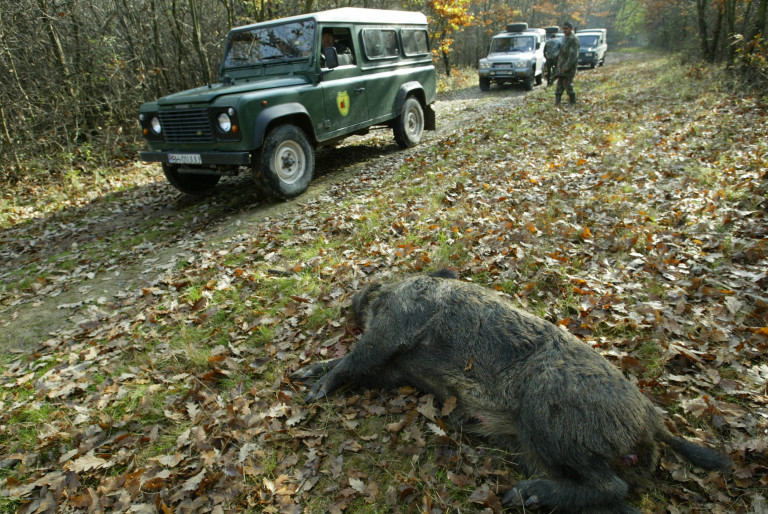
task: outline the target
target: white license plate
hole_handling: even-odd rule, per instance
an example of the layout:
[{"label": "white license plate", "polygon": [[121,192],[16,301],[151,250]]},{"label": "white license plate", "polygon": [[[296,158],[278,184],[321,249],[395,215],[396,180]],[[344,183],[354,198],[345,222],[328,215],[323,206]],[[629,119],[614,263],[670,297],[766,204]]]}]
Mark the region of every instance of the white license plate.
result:
[{"label": "white license plate", "polygon": [[202,164],[202,160],[200,154],[168,154],[168,160],[170,164]]}]

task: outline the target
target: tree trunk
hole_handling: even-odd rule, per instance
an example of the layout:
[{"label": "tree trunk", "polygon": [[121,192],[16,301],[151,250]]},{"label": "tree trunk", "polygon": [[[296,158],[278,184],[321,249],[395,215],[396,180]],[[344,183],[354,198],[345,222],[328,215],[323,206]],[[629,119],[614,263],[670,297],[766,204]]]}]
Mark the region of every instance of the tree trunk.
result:
[{"label": "tree trunk", "polygon": [[[167,90],[171,89],[167,74],[165,67],[165,63],[161,51],[161,43],[160,32],[157,8],[157,0],[151,0],[150,8],[152,15],[152,33],[153,31],[152,45],[153,57],[155,70]],[[161,93],[158,87],[154,87],[154,96],[161,97]],[[153,81],[156,86],[158,81]]]},{"label": "tree trunk", "polygon": [[208,58],[203,44],[200,21],[198,15],[196,5],[196,0],[189,0],[190,10],[192,18],[193,33],[193,44],[199,58],[203,75],[203,81],[209,84],[211,83],[211,73]]},{"label": "tree trunk", "polygon": [[182,24],[181,15],[178,10],[177,0],[171,0],[171,12],[172,20],[171,31],[175,40],[177,50],[176,71],[177,82],[176,87],[183,89],[191,87],[190,83],[187,79],[189,74],[185,73],[183,63],[185,56],[184,43],[184,34]]},{"label": "tree trunk", "polygon": [[449,52],[443,50],[442,55],[442,56],[445,68],[445,74],[448,78],[451,74],[451,65]]},{"label": "tree trunk", "polygon": [[713,31],[713,38],[710,47],[710,54],[707,59],[712,62],[716,60],[718,48],[720,44],[723,20],[724,16],[724,12],[722,8],[720,8],[717,13],[715,27]]},{"label": "tree trunk", "polygon": [[53,24],[53,15],[49,14],[47,0],[38,0],[39,7],[43,18],[46,31],[51,42],[53,51],[61,70],[62,79],[64,83],[68,84],[68,88],[72,94],[71,84],[69,82],[71,75],[71,71],[68,60],[65,54],[58,34]]},{"label": "tree trunk", "polygon": [[709,58],[710,52],[708,30],[706,16],[707,14],[706,9],[708,0],[696,0],[696,7],[700,41],[702,54],[705,58]]},{"label": "tree trunk", "polygon": [[767,34],[765,33],[766,29],[766,25],[768,22],[768,0],[761,0],[758,8],[758,12],[755,23],[752,35],[751,35],[750,39],[753,39],[758,33],[762,34],[764,41],[766,38]]},{"label": "tree trunk", "polygon": [[723,7],[726,24],[726,30],[725,51],[724,53],[726,60],[727,67],[733,63],[735,56],[735,51],[736,47],[734,43],[734,37],[736,34],[736,0],[724,0]]}]

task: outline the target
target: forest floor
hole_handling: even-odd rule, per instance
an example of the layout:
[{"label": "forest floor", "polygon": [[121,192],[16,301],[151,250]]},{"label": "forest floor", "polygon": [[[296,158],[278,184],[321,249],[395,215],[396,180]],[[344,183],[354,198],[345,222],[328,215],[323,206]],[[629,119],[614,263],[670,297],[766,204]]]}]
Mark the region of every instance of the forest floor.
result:
[{"label": "forest floor", "polygon": [[288,379],[291,372],[312,361],[346,354],[360,335],[345,320],[350,296],[367,282],[397,274],[451,267],[467,279],[497,290],[518,306],[565,327],[618,366],[666,415],[672,431],[729,453],[735,466],[731,474],[706,473],[665,452],[655,482],[629,499],[646,512],[768,512],[768,293],[768,148],[766,99],[736,91],[720,69],[678,64],[673,58],[614,54],[604,68],[580,71],[576,80],[579,104],[554,107],[552,88],[497,88],[482,94],[475,85],[441,93],[436,106],[439,128],[414,149],[399,151],[389,131],[378,131],[317,153],[317,177],[305,195],[289,202],[274,202],[256,195],[247,176],[225,178],[211,197],[193,198],[179,194],[164,182],[158,166],[137,164],[115,170],[92,169],[85,163],[55,184],[22,184],[3,191],[0,213],[0,510],[205,511],[321,512],[500,511],[499,498],[521,477],[513,456],[460,432],[431,397],[412,390],[344,390],[313,406],[302,403],[305,387]]}]

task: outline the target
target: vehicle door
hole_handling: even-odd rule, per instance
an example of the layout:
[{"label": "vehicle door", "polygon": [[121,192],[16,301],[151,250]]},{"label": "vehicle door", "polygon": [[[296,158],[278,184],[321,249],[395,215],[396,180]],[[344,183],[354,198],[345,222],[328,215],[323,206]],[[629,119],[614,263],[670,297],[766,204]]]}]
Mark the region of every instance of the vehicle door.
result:
[{"label": "vehicle door", "polygon": [[360,53],[351,35],[350,27],[334,26],[322,28],[322,32],[332,33],[339,62],[338,66],[332,69],[326,67],[325,59],[322,53],[322,43],[318,45],[322,77],[321,86],[326,117],[318,131],[325,133],[323,139],[329,138],[353,132],[368,125],[368,95],[364,78],[359,67]]},{"label": "vehicle door", "polygon": [[544,53],[545,37],[537,34],[536,39],[536,48],[535,52],[536,60],[536,70],[543,72],[545,68],[545,58]]},{"label": "vehicle door", "polygon": [[363,49],[365,60],[364,68],[369,92],[369,112],[372,120],[376,122],[392,118],[397,104],[396,98],[401,85],[408,80],[409,68],[398,66],[401,55],[400,45],[396,28],[384,27],[382,28],[365,28],[362,32]]}]

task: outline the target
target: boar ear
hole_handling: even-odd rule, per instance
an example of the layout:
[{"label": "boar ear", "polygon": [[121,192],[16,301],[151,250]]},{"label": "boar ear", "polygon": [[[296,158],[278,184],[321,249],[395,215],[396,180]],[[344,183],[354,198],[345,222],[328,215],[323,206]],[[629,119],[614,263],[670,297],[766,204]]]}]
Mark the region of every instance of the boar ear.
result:
[{"label": "boar ear", "polygon": [[450,279],[458,279],[459,277],[458,273],[451,269],[447,268],[444,268],[437,270],[428,274],[430,277]]},{"label": "boar ear", "polygon": [[367,320],[371,318],[373,314],[371,311],[373,300],[377,297],[382,284],[377,282],[368,285],[353,295],[352,302],[352,308],[355,321],[357,325],[362,327],[366,324]]}]

